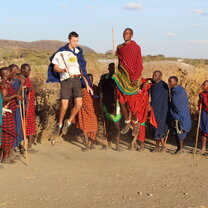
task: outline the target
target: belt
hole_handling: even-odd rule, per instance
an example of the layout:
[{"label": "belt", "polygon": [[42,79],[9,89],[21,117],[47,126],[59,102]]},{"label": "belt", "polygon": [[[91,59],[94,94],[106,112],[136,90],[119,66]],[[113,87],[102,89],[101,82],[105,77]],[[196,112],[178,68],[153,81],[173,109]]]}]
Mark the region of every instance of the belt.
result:
[{"label": "belt", "polygon": [[70,75],[69,78],[71,79],[76,78],[80,78],[81,76],[81,74],[77,75]]}]

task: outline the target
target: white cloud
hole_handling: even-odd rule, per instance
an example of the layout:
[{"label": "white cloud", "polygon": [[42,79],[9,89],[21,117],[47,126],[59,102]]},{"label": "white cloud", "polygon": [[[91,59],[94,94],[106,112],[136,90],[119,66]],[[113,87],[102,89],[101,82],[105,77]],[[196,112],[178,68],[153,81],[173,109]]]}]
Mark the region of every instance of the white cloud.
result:
[{"label": "white cloud", "polygon": [[208,44],[208,40],[190,40],[189,42],[191,43],[204,44]]},{"label": "white cloud", "polygon": [[13,18],[10,18],[6,20],[11,23],[16,22],[17,22],[17,19]]},{"label": "white cloud", "polygon": [[66,4],[62,3],[61,5],[60,3],[60,7],[64,9],[67,9],[69,6]]},{"label": "white cloud", "polygon": [[206,10],[202,9],[192,9],[192,12],[196,14],[203,15],[208,15],[208,12]]},{"label": "white cloud", "polygon": [[203,27],[205,25],[201,24],[195,24],[192,26],[199,28],[199,27]]},{"label": "white cloud", "polygon": [[165,33],[166,36],[171,37],[175,37],[176,35],[176,34],[172,32],[169,32]]},{"label": "white cloud", "polygon": [[124,4],[123,9],[135,11],[144,9],[143,8],[143,6],[141,4],[133,3],[129,3],[125,5]]},{"label": "white cloud", "polygon": [[95,9],[97,7],[93,6],[89,6],[91,5],[85,7],[88,9]]}]

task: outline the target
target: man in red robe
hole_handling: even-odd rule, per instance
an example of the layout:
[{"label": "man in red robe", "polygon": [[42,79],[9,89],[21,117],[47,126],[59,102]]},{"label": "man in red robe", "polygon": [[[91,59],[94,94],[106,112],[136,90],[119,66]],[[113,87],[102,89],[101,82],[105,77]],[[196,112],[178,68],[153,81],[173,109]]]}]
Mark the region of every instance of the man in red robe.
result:
[{"label": "man in red robe", "polygon": [[26,109],[26,135],[28,139],[28,152],[30,153],[34,153],[38,151],[34,149],[33,150],[32,146],[35,140],[36,134],[36,123],[35,104],[35,92],[34,87],[30,78],[31,68],[29,64],[26,63],[21,66],[21,72],[25,79],[25,82],[27,98],[26,104],[27,102]]},{"label": "man in red robe", "polygon": [[118,69],[114,76],[112,77],[115,81],[117,85],[118,89],[118,98],[121,105],[122,112],[125,120],[125,125],[124,129],[120,132],[125,135],[131,128],[133,122],[133,127],[132,136],[138,135],[139,131],[139,125],[137,115],[138,109],[137,98],[137,94],[139,90],[141,79],[141,75],[143,68],[142,61],[141,48],[136,42],[132,40],[133,34],[133,29],[128,28],[123,31],[123,37],[125,42],[117,47],[117,51],[116,53],[118,57],[119,61]]}]

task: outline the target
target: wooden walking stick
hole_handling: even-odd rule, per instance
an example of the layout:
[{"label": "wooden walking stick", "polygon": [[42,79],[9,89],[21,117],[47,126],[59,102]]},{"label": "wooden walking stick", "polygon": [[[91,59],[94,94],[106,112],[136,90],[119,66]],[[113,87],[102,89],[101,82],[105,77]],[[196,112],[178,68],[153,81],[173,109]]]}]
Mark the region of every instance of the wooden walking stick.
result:
[{"label": "wooden walking stick", "polygon": [[[106,150],[108,146],[108,141],[106,135],[107,134],[106,127],[105,117],[102,107],[103,103],[102,105],[103,101],[102,103],[103,97],[100,97],[100,108],[102,113],[101,114],[102,118],[103,128],[104,142],[106,146]],[[104,149],[104,146],[103,147]]]},{"label": "wooden walking stick", "polygon": [[[67,66],[66,62],[62,53],[60,54],[66,68],[67,68]],[[68,72],[69,77],[70,75],[70,73]]]},{"label": "wooden walking stick", "polygon": [[27,147],[27,143],[26,128],[26,123],[25,108],[25,100],[24,91],[24,87],[22,87],[22,95],[23,99],[22,103],[21,101],[22,105],[20,105],[20,111],[22,123],[23,134],[24,140],[24,154],[26,161],[26,165],[28,165],[28,156]]},{"label": "wooden walking stick", "polygon": [[112,53],[114,61],[115,71],[117,70],[117,66],[116,68],[117,65],[115,51],[115,43],[114,32],[114,28],[112,28]]},{"label": "wooden walking stick", "polygon": [[164,144],[164,146],[166,146],[169,135],[170,131],[170,129],[168,129],[165,139]]},{"label": "wooden walking stick", "polygon": [[199,109],[199,113],[198,122],[197,129],[196,138],[194,152],[194,156],[196,153],[198,145],[199,131],[201,118],[202,108],[202,104],[201,102]]},{"label": "wooden walking stick", "polygon": [[136,142],[137,140],[138,135],[134,136],[134,137],[129,147],[129,150],[134,150],[132,149],[136,146],[138,146]]}]

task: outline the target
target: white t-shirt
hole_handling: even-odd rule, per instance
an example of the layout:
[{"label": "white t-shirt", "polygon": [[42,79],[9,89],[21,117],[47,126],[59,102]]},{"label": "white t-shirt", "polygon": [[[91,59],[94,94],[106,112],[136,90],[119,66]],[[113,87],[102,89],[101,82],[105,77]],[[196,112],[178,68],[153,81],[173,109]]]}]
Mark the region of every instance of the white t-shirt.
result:
[{"label": "white t-shirt", "polygon": [[[69,76],[74,75],[79,75],[80,73],[79,63],[78,62],[77,57],[73,52],[69,51],[61,51],[56,53],[52,61],[52,62],[54,65],[58,65],[60,69],[65,69],[66,67],[64,62],[61,56],[62,53],[67,66],[69,66],[69,74],[68,72],[60,73],[60,81],[62,81],[69,78]],[[79,51],[79,49],[75,48],[75,53],[78,53]]]}]

